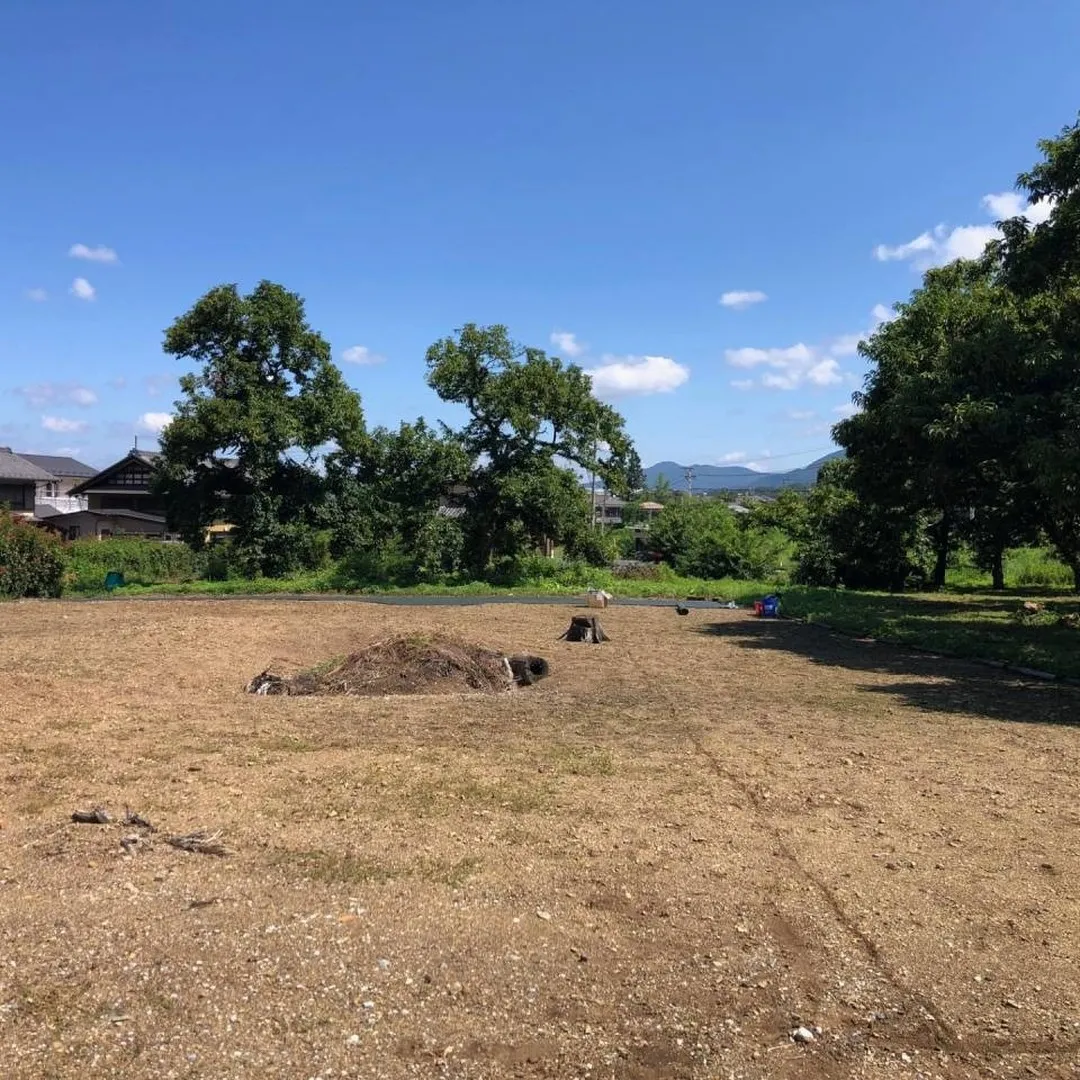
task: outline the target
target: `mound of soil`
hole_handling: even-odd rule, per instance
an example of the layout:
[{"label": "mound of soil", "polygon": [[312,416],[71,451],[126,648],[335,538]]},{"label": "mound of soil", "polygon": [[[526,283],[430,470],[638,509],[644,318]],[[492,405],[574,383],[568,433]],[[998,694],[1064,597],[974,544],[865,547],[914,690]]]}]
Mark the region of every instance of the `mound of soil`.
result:
[{"label": "mound of soil", "polygon": [[375,643],[361,650],[291,676],[269,669],[256,676],[247,686],[248,692],[263,695],[370,695],[472,692],[501,693],[520,685],[530,685],[535,679],[547,674],[547,662],[537,657],[509,657],[499,652],[449,637],[412,635],[399,637]]}]

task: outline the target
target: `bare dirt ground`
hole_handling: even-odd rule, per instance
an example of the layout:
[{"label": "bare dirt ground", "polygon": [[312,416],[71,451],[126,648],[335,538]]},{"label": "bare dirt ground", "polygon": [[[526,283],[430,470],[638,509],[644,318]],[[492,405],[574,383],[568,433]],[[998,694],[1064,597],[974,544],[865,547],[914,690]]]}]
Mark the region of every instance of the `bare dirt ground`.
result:
[{"label": "bare dirt ground", "polygon": [[[0,624],[0,1076],[15,1078],[676,1077],[1066,1077],[1080,1074],[1080,693],[1017,681],[986,669],[837,638],[819,630],[727,613],[613,607],[601,616],[614,641],[600,646],[555,642],[573,610],[556,607],[391,608],[377,605],[197,602],[4,605]],[[396,632],[431,629],[549,658],[553,675],[534,687],[496,696],[361,698],[252,697],[243,684],[274,660],[310,664]],[[99,805],[141,812],[162,830],[126,855],[119,841],[138,829],[71,823],[70,812]],[[173,850],[162,837],[202,828],[218,833],[234,854],[224,857]],[[798,1025],[818,1034],[804,1045],[789,1037]]]}]

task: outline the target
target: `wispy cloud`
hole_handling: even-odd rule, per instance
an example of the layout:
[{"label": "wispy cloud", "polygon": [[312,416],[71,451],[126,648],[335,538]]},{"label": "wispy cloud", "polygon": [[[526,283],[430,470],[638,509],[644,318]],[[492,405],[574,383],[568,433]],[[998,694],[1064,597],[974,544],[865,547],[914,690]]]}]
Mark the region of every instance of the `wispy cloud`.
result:
[{"label": "wispy cloud", "polygon": [[28,288],[24,294],[27,300],[37,303],[41,303],[47,301],[48,297],[47,291],[43,288]]},{"label": "wispy cloud", "polygon": [[843,419],[851,417],[860,411],[859,407],[852,402],[846,402],[834,407],[833,413]]},{"label": "wispy cloud", "polygon": [[370,350],[367,346],[359,345],[354,345],[343,350],[340,355],[342,360],[347,363],[359,365],[373,365],[385,362],[385,357]]},{"label": "wispy cloud", "polygon": [[123,376],[119,376],[109,380],[109,385],[116,390],[123,390],[127,385],[127,379]]},{"label": "wispy cloud", "polygon": [[118,256],[115,250],[103,245],[93,246],[77,243],[70,247],[68,253],[70,257],[88,261],[110,264],[118,262]]},{"label": "wispy cloud", "polygon": [[148,396],[157,396],[163,392],[166,388],[177,385],[177,381],[176,377],[170,374],[154,374],[144,378],[144,389]]},{"label": "wispy cloud", "polygon": [[767,294],[758,290],[736,290],[723,293],[719,302],[723,307],[739,310],[767,300]]},{"label": "wispy cloud", "polygon": [[604,356],[599,365],[585,372],[591,377],[594,393],[599,397],[637,396],[671,392],[689,380],[690,370],[670,357],[658,356],[634,356],[620,357]]},{"label": "wispy cloud", "polygon": [[77,420],[48,415],[42,415],[41,420],[41,425],[43,429],[56,433],[73,433],[87,431],[90,425],[87,421]]},{"label": "wispy cloud", "polygon": [[734,451],[721,455],[718,459],[719,464],[733,464],[741,462],[745,460],[748,455],[743,451]]},{"label": "wispy cloud", "polygon": [[96,296],[96,289],[86,278],[78,277],[73,281],[69,291],[72,295],[81,300],[88,301],[93,301]]},{"label": "wispy cloud", "polygon": [[804,421],[813,419],[816,414],[813,410],[789,410],[787,414],[788,418],[795,421]]},{"label": "wispy cloud", "polygon": [[873,251],[874,258],[880,261],[910,261],[915,269],[921,272],[932,267],[944,265],[958,258],[973,259],[982,255],[987,243],[1002,236],[996,221],[1022,215],[1035,225],[1047,220],[1053,210],[1053,203],[1045,200],[1037,204],[1029,204],[1016,192],[983,195],[981,202],[982,209],[994,222],[951,227],[943,223],[921,233],[910,241],[896,245],[878,244]]},{"label": "wispy cloud", "polygon": [[585,346],[578,341],[574,333],[562,331],[555,331],[550,336],[550,342],[561,353],[568,357],[573,358],[579,357],[586,351]]},{"label": "wispy cloud", "polygon": [[[841,334],[819,345],[811,345],[801,342],[789,346],[764,348],[748,347],[725,350],[725,360],[732,368],[761,369],[759,385],[765,388],[789,391],[805,386],[824,387],[836,385],[843,382],[846,376],[840,362],[858,353],[858,344],[870,335],[876,327],[894,316],[880,304],[873,309],[870,326],[866,331]],[[754,379],[732,380],[732,385],[739,389],[747,389],[756,384]]]},{"label": "wispy cloud", "polygon": [[24,385],[13,390],[14,394],[23,398],[28,405],[34,408],[39,408],[46,405],[73,404],[83,408],[95,405],[99,399],[93,390],[79,384],[70,382],[38,382]]},{"label": "wispy cloud", "polygon": [[155,435],[159,435],[173,420],[172,414],[165,412],[145,412],[137,420],[135,426],[138,431]]}]

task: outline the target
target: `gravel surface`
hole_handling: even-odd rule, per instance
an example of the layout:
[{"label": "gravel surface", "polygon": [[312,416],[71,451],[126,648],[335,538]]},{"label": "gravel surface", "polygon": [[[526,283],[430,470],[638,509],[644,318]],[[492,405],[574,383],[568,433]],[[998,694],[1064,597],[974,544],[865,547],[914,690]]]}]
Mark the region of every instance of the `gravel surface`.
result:
[{"label": "gravel surface", "polygon": [[[2,1078],[150,1078],[543,1077],[620,1078],[1067,1077],[1080,1075],[1079,693],[735,612],[614,606],[600,615],[613,640],[599,647],[558,642],[568,611],[504,603],[460,608],[251,601],[4,605],[0,644],[6,690],[0,709],[0,1067]],[[547,680],[503,695],[373,698],[252,697],[243,684],[273,662],[309,665],[397,633],[448,632],[506,652],[536,652],[553,664]],[[73,811],[107,810],[105,823],[72,821]]]}]

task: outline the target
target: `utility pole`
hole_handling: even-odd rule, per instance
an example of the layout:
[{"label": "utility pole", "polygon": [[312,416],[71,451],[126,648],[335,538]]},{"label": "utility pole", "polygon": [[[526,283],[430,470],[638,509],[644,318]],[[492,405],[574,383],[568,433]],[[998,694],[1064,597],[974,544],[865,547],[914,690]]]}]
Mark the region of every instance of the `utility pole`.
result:
[{"label": "utility pole", "polygon": [[686,482],[688,495],[693,496],[693,482],[695,478],[695,475],[692,468],[688,467],[685,471],[684,478]]}]

